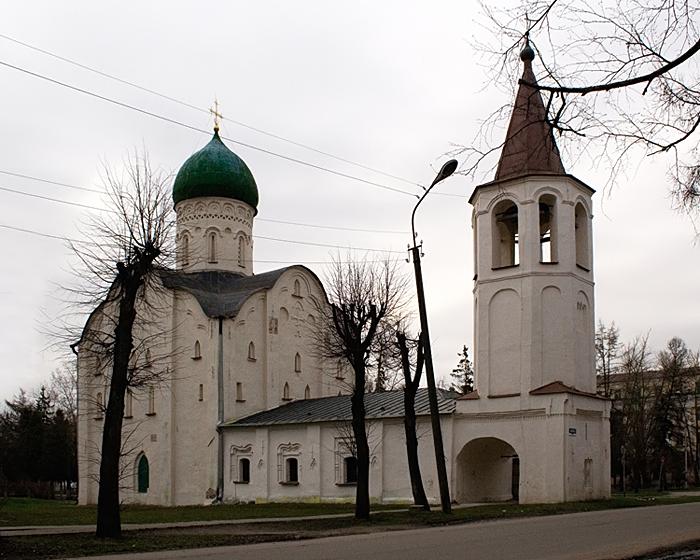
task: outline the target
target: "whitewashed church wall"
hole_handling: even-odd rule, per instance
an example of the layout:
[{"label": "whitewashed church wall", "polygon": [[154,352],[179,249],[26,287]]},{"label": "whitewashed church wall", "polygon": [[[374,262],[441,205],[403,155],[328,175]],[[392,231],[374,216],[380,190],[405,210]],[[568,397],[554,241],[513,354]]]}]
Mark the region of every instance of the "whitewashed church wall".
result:
[{"label": "whitewashed church wall", "polygon": [[[283,274],[273,288],[268,292],[270,321],[268,332],[272,331],[269,338],[269,365],[271,374],[267,408],[272,408],[284,403],[284,386],[288,383],[290,400],[304,399],[307,384],[312,398],[336,395],[339,390],[330,367],[315,355],[313,338],[311,333],[318,314],[316,302],[325,301],[325,295],[322,287],[314,276],[303,268],[292,267]],[[295,358],[298,353],[301,364],[295,364]],[[298,285],[299,294],[295,294],[295,289]]]},{"label": "whitewashed church wall", "polygon": [[602,399],[568,394],[555,394],[501,399],[481,399],[477,401],[458,401],[453,443],[453,476],[451,482],[458,500],[464,498],[465,470],[477,471],[477,466],[463,463],[470,450],[470,442],[484,438],[492,438],[509,444],[520,459],[520,503],[542,503],[604,498],[609,496],[609,422],[609,404]]},{"label": "whitewashed church wall", "polygon": [[[207,495],[207,491],[216,488],[216,437],[217,403],[218,321],[211,319],[204,314],[196,299],[186,292],[178,291],[174,308],[173,319],[177,334],[173,345],[180,350],[176,354],[175,380],[173,387],[174,444],[173,449],[174,461],[172,473],[175,494],[173,501],[175,505],[211,503],[211,492]],[[196,354],[196,342],[199,342],[200,358]]]},{"label": "whitewashed church wall", "polygon": [[[383,458],[383,487],[382,502],[387,503],[393,502],[410,503],[413,499],[405,443],[405,434],[402,420],[392,420],[384,421]],[[417,428],[419,463],[425,491],[430,503],[439,503],[440,498],[430,419],[426,417],[420,417],[417,422]],[[452,437],[452,420],[443,417],[441,423],[443,434],[443,442],[447,457],[450,457],[450,444]],[[451,469],[449,460],[447,461],[448,479]]]},{"label": "whitewashed church wall", "polygon": [[610,410],[591,407],[589,402],[578,397],[573,397],[571,404],[574,414],[567,417],[567,435],[566,442],[567,452],[566,473],[567,501],[606,498],[610,496],[610,484],[609,467],[610,461],[609,446],[601,446],[599,441],[609,441],[609,422],[606,417]]},{"label": "whitewashed church wall", "polygon": [[[269,430],[269,458],[267,466],[267,475],[270,481],[269,490],[269,501],[298,501],[313,498],[312,492],[314,475],[312,463],[312,441],[307,441],[307,428],[301,424],[293,426],[283,426]],[[298,483],[286,482],[286,460],[292,458],[297,459],[298,473]]]},{"label": "whitewashed church wall", "polygon": [[[347,445],[351,432],[350,426],[333,423],[311,423],[296,425],[272,426],[261,428],[230,428],[225,430],[225,465],[226,473],[225,497],[227,501],[255,502],[276,501],[300,501],[353,502],[357,486],[347,482],[344,459],[350,455]],[[370,497],[373,502],[388,503],[395,502],[406,503],[412,500],[403,426],[401,420],[370,421],[369,433],[370,445]],[[436,479],[434,455],[429,418],[422,418],[418,421],[419,457],[427,495],[433,503],[439,503],[439,490]],[[285,483],[285,459],[294,456],[298,461],[298,484]],[[249,483],[237,482],[238,462],[242,457],[249,458],[251,466]],[[443,419],[443,429],[446,441],[452,438],[451,419]],[[449,458],[449,443],[445,449]]]},{"label": "whitewashed church wall", "polygon": [[243,304],[238,315],[235,319],[224,320],[224,379],[225,411],[224,418],[228,420],[249,415],[266,408],[268,376],[267,369],[270,365],[266,351],[268,334],[266,329],[267,295],[262,293],[253,296]]},{"label": "whitewashed church wall", "polygon": [[[170,476],[171,420],[172,363],[170,310],[172,306],[172,294],[166,291],[149,293],[149,300],[154,309],[161,310],[150,319],[155,321],[152,332],[144,334],[137,325],[134,338],[139,345],[139,361],[143,377],[153,376],[154,382],[149,385],[131,388],[125,398],[125,407],[122,434],[122,449],[125,454],[122,461],[121,499],[126,502],[154,503],[167,504],[171,498]],[[97,483],[104,414],[97,406],[97,396],[105,407],[109,393],[109,371],[97,372],[87,353],[81,352],[79,359],[80,426],[78,435],[80,476],[80,504],[96,503],[98,490]],[[148,460],[151,474],[147,493],[136,493],[136,462],[139,456],[145,453]],[[104,322],[106,330],[114,327],[108,322]],[[166,476],[154,476],[164,472]],[[137,309],[140,314],[144,309]]]},{"label": "whitewashed church wall", "polygon": [[[483,500],[485,496],[477,495],[468,486],[479,483],[478,476],[489,476],[490,471],[496,472],[508,462],[498,458],[507,459],[508,455],[501,448],[505,442],[520,459],[520,499],[521,503],[554,501],[548,498],[548,480],[552,474],[541,468],[549,454],[561,457],[561,453],[552,450],[557,447],[557,441],[549,441],[547,434],[547,420],[543,410],[538,414],[534,412],[530,413],[514,410],[510,412],[489,413],[481,412],[466,413],[460,412],[455,419],[453,435],[452,472],[451,482],[453,495],[461,503],[475,499]],[[493,501],[504,499],[503,494],[510,490],[510,484],[504,484],[496,495],[492,496]],[[497,457],[487,457],[488,450],[498,448]],[[560,429],[558,442],[563,440]],[[507,399],[499,399],[501,405]],[[479,488],[476,492],[483,492],[484,488]],[[490,463],[487,467],[484,462]]]},{"label": "whitewashed church wall", "polygon": [[341,501],[353,501],[356,491],[355,485],[345,484],[343,464],[343,459],[351,454],[348,450],[347,444],[351,441],[352,428],[349,422],[344,423],[324,423],[320,434],[321,438],[319,446],[320,465],[319,472],[321,473],[319,498]]}]

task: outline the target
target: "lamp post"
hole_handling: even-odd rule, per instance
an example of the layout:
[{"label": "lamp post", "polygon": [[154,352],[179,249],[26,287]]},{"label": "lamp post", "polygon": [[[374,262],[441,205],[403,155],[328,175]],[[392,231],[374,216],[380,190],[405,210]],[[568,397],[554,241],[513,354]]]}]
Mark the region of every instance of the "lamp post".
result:
[{"label": "lamp post", "polygon": [[453,174],[459,163],[453,159],[444,164],[430,186],[426,190],[414,207],[411,218],[411,228],[413,239],[413,246],[409,249],[413,258],[421,328],[421,337],[424,348],[424,355],[426,371],[434,446],[442,510],[445,513],[451,513],[451,506],[440,421],[428,325],[422,275],[421,266],[421,247],[417,243],[414,221],[417,208],[436,184]]}]

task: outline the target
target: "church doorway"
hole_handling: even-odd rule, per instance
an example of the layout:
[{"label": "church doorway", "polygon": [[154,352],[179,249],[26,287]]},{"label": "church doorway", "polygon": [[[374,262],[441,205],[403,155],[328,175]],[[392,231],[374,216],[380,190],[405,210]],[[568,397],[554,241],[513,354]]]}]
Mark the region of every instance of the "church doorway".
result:
[{"label": "church doorway", "polygon": [[456,465],[457,471],[456,498],[459,503],[518,501],[519,497],[520,475],[520,459],[512,446],[503,440],[488,437],[475,439],[466,444],[457,457]]}]

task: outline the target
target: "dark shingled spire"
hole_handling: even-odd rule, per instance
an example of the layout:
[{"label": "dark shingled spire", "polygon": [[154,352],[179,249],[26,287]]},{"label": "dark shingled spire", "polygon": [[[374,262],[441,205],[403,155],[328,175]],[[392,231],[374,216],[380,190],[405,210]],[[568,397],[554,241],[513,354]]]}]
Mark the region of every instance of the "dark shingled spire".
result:
[{"label": "dark shingled spire", "polygon": [[[501,180],[529,174],[566,174],[552,133],[540,92],[531,86],[520,84],[502,152],[494,180]],[[532,62],[536,56],[526,37],[526,43],[520,56],[524,66],[522,80],[529,83],[537,83],[532,68]]]}]

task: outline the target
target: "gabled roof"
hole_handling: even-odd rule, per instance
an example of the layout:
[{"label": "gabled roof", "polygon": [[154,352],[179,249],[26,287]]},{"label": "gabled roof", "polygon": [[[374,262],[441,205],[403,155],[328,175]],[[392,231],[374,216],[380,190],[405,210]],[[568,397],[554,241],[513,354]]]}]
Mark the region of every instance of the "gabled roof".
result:
[{"label": "gabled roof", "polygon": [[[224,427],[246,427],[323,422],[339,422],[350,421],[352,417],[350,395],[341,396],[299,400],[234,421],[223,424]],[[402,390],[377,393],[367,393],[365,397],[366,419],[399,418],[404,416],[403,394]],[[420,388],[417,393],[415,407],[416,415],[420,416],[429,415],[430,411],[427,388]],[[438,390],[438,408],[440,414],[451,414],[455,409],[455,401],[445,396],[444,392]]]},{"label": "gabled roof", "polygon": [[521,54],[524,67],[511,118],[495,177],[496,181],[529,174],[549,174],[564,175],[565,171],[552,131],[551,126],[547,120],[547,113],[539,90],[525,83],[535,84],[536,80],[532,67],[535,54],[527,42]]},{"label": "gabled roof", "polygon": [[210,317],[235,317],[246,300],[256,292],[272,288],[283,273],[292,268],[299,268],[308,269],[296,265],[251,276],[245,276],[237,273],[222,271],[205,271],[188,273],[181,271],[166,270],[160,273],[161,279],[166,288],[185,290],[196,298],[205,314]]},{"label": "gabled roof", "polygon": [[560,381],[555,381],[532,390],[528,393],[531,395],[539,395],[560,394],[565,393],[603,399],[605,398],[595,393],[585,392],[569,386]]}]

